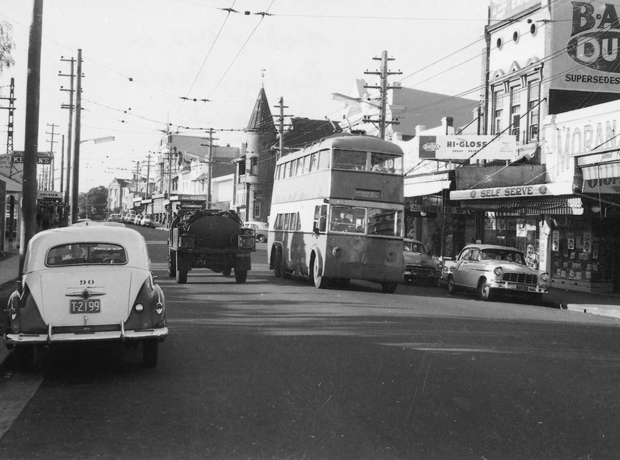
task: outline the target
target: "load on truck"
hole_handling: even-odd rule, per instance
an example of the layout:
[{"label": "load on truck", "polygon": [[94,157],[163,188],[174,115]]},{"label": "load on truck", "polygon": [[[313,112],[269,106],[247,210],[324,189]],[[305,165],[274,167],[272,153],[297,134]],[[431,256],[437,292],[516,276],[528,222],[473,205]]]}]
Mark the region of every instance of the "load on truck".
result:
[{"label": "load on truck", "polygon": [[168,273],[170,277],[176,277],[176,283],[183,284],[187,282],[187,273],[194,268],[207,268],[228,277],[234,270],[235,280],[238,284],[246,281],[248,272],[251,268],[251,253],[256,250],[255,234],[252,228],[244,228],[243,223],[233,211],[217,209],[198,209],[184,212],[180,209],[178,215],[172,220],[169,232],[168,245]]}]

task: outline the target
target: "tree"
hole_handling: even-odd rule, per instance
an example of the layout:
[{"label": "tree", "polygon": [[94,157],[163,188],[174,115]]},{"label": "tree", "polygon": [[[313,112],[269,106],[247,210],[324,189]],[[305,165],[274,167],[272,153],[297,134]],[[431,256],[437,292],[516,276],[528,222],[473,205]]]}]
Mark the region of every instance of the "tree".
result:
[{"label": "tree", "polygon": [[0,21],[0,73],[5,67],[10,68],[15,62],[11,55],[11,52],[14,48],[15,44],[12,38],[12,25],[6,21]]},{"label": "tree", "polygon": [[107,214],[108,189],[104,186],[99,186],[89,190],[87,193],[80,193],[78,198],[79,216],[81,218],[91,218],[95,220],[100,220],[105,218]]}]

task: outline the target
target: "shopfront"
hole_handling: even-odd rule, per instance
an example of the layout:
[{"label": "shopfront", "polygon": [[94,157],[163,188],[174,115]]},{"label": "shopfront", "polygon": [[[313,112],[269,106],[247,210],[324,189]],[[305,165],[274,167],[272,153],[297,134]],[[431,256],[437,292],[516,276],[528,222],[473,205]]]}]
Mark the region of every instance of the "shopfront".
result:
[{"label": "shopfront", "polygon": [[[534,268],[550,272],[553,284],[569,289],[588,291],[597,288],[612,288],[607,284],[603,285],[599,273],[593,273],[603,266],[601,252],[593,253],[594,243],[599,249],[603,244],[603,229],[596,227],[582,198],[574,194],[572,183],[548,183],[523,186],[495,187],[480,189],[451,191],[451,199],[460,201],[461,208],[476,211],[475,228],[468,233],[475,236],[475,242],[515,247],[525,254],[528,265]],[[598,261],[593,264],[594,254]]]}]

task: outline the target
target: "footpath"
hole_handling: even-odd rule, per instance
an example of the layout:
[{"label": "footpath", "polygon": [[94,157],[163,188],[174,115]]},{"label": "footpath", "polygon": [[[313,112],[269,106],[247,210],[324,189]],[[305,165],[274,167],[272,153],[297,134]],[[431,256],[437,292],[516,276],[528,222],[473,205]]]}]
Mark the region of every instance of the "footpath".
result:
[{"label": "footpath", "polygon": [[[570,291],[556,287],[552,287],[549,293],[544,298],[542,305],[549,308],[562,309],[588,314],[612,317],[620,319],[620,293],[607,294]],[[19,252],[6,253],[0,260],[0,314],[4,314],[4,310],[10,295],[15,289],[19,268]],[[8,355],[8,350],[0,339],[0,366]],[[5,333],[1,329],[0,333]]]}]

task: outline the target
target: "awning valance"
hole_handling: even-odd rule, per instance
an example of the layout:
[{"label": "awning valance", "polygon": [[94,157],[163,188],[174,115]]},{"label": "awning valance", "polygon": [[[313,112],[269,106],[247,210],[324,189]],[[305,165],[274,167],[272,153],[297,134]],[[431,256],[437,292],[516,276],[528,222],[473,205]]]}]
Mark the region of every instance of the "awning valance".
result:
[{"label": "awning valance", "polygon": [[529,198],[494,199],[482,200],[463,200],[460,205],[462,209],[476,210],[494,212],[502,212],[514,214],[540,214],[563,215],[582,215],[584,210],[581,198],[564,196],[549,196],[551,197]]}]

